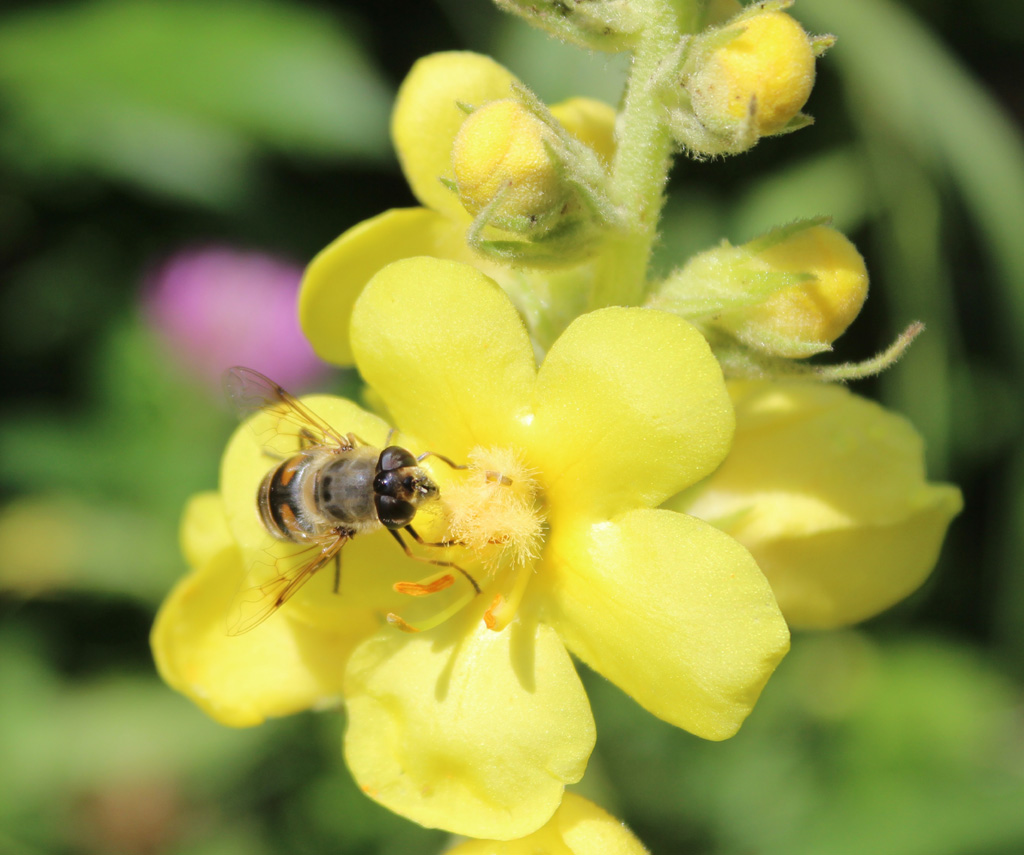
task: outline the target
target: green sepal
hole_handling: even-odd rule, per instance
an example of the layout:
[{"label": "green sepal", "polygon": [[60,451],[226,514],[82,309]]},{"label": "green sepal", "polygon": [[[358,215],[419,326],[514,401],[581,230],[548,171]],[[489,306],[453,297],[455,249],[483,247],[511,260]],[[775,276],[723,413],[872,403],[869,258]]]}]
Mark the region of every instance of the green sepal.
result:
[{"label": "green sepal", "polygon": [[769,356],[756,352],[725,336],[712,334],[709,342],[727,377],[754,379],[762,378],[775,379],[803,379],[824,382],[844,382],[875,376],[895,364],[924,329],[924,324],[915,321],[905,329],[889,347],[867,360],[830,365],[815,365],[796,360]]},{"label": "green sepal", "polygon": [[758,254],[785,242],[801,232],[816,226],[829,226],[832,222],[832,217],[828,215],[820,215],[815,217],[799,219],[783,225],[774,227],[763,234],[743,244],[742,247],[752,254]]},{"label": "green sepal", "polygon": [[587,0],[583,3],[572,0],[495,0],[495,4],[501,9],[525,19],[529,24],[567,42],[589,49],[612,53],[633,49],[644,29],[644,8],[634,0]]},{"label": "green sepal", "polygon": [[737,265],[719,279],[708,277],[665,280],[661,289],[646,302],[649,307],[671,312],[691,321],[695,321],[716,316],[728,311],[752,307],[764,302],[775,293],[814,279],[813,274],[772,271],[760,271]]},{"label": "green sepal", "polygon": [[837,40],[836,36],[828,34],[817,35],[812,37],[811,42],[812,50],[816,58],[820,58],[830,49],[834,46]]},{"label": "green sepal", "polygon": [[649,306],[672,312],[692,321],[713,318],[724,313],[760,305],[778,291],[815,279],[811,273],[765,270],[758,260],[758,255],[768,249],[786,241],[804,230],[830,223],[830,217],[823,216],[799,220],[774,228],[737,248],[725,241],[718,247],[695,255],[681,268],[662,281],[648,301]]},{"label": "green sepal", "polygon": [[779,136],[791,133],[813,125],[815,120],[812,116],[801,112],[796,114],[784,127],[772,134],[766,134],[766,136]]}]

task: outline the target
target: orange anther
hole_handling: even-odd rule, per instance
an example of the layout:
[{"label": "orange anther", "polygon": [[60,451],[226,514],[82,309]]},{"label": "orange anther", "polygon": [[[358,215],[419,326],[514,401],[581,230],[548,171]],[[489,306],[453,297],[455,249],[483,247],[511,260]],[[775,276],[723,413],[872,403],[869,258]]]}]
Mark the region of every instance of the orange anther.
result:
[{"label": "orange anther", "polygon": [[388,623],[403,631],[410,633],[416,633],[420,631],[419,629],[411,625],[394,613],[389,613],[387,616]]},{"label": "orange anther", "polygon": [[426,596],[441,591],[454,584],[454,576],[450,574],[446,574],[441,576],[432,582],[425,584],[413,582],[396,582],[392,587],[396,592],[413,596]]},{"label": "orange anther", "polygon": [[504,602],[504,597],[499,593],[494,598],[491,604],[484,614],[483,619],[487,627],[493,630],[497,623],[497,619],[494,613]]}]

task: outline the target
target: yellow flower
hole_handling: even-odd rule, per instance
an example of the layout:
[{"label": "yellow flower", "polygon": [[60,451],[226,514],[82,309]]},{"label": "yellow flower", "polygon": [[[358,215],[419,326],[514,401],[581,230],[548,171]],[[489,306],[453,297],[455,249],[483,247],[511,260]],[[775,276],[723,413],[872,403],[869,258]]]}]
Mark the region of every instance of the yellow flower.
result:
[{"label": "yellow flower", "polygon": [[[506,840],[530,834],[548,822],[561,800],[564,784],[580,779],[595,739],[593,719],[570,652],[622,688],[655,715],[711,740],[735,733],[788,645],[788,632],[765,579],[746,550],[710,524],[657,506],[714,470],[729,448],[734,419],[721,373],[703,337],[682,318],[644,308],[609,308],[578,318],[554,344],[539,368],[521,318],[497,284],[467,265],[431,257],[394,262],[375,276],[354,306],[351,337],[356,364],[401,431],[395,440],[416,454],[429,450],[458,461],[487,461],[513,472],[484,473],[495,490],[512,489],[517,479],[530,480],[523,501],[535,501],[541,537],[513,559],[487,564],[466,547],[443,552],[471,572],[484,590],[460,610],[458,585],[428,597],[407,597],[391,587],[430,570],[408,560],[384,532],[357,536],[344,548],[340,596],[332,594],[331,572],[320,572],[272,617],[242,637],[224,638],[224,616],[243,564],[260,560],[267,543],[255,507],[256,489],[269,466],[250,430],[239,430],[225,455],[220,493],[231,538],[170,596],[158,620],[153,639],[163,676],[223,721],[238,724],[305,706],[329,704],[342,694],[349,714],[344,753],[355,778],[369,796],[417,822],[480,838]],[[325,421],[381,447],[390,429],[385,422],[342,399],[306,399]],[[390,612],[412,618],[416,606],[451,616],[428,631],[406,634],[383,620]],[[425,459],[444,496],[466,475]],[[426,540],[443,537],[428,515]]]},{"label": "yellow flower", "polygon": [[[300,296],[299,311],[303,329],[322,358],[344,366],[353,362],[348,329],[353,304],[364,286],[376,272],[397,259],[425,255],[471,263],[497,281],[512,296],[534,332],[544,337],[543,319],[551,314],[551,304],[564,300],[567,275],[549,270],[542,275],[498,265],[473,252],[466,243],[472,216],[458,196],[441,181],[455,182],[452,151],[460,130],[469,118],[464,109],[509,99],[517,80],[509,71],[485,56],[466,51],[434,54],[416,62],[400,89],[392,118],[392,134],[401,164],[413,192],[424,207],[390,210],[354,226],[319,253],[307,269]],[[571,134],[609,162],[614,152],[614,109],[593,99],[573,98],[551,108],[552,114]],[[567,306],[566,324],[583,306]],[[563,324],[546,337],[552,340]]]},{"label": "yellow flower", "polygon": [[745,381],[728,384],[736,408],[737,428],[733,446],[723,465],[700,486],[672,500],[668,506],[713,522],[748,547],[770,582],[786,619],[793,627],[828,628],[854,623],[878,613],[917,590],[934,567],[947,527],[962,506],[961,491],[950,485],[929,483],[925,477],[921,438],[905,419],[840,387],[814,383]]},{"label": "yellow flower", "polygon": [[566,793],[560,806],[548,823],[536,832],[525,837],[507,841],[481,840],[466,841],[447,851],[446,855],[646,855],[647,851],[631,832],[619,821],[591,802],[573,793]]},{"label": "yellow flower", "polygon": [[[311,620],[308,611],[319,603],[314,594],[330,590],[328,573],[313,579],[295,599],[295,603],[246,635],[229,636],[231,605],[246,579],[256,541],[265,546],[264,538],[242,514],[230,528],[223,493],[200,493],[187,505],[182,524],[182,549],[192,569],[171,592],[158,614],[150,639],[158,669],[166,683],[189,697],[209,715],[223,724],[239,727],[258,725],[268,718],[292,714],[306,709],[336,706],[341,699],[344,664],[355,645],[377,628],[373,613],[350,598],[319,599],[328,603],[330,620]],[[233,465],[239,451],[248,445],[259,455],[252,438],[238,433],[227,453],[224,465]],[[326,416],[350,415],[331,406],[337,399],[322,398],[311,403],[323,407]],[[365,560],[373,560],[363,551],[379,544],[354,542],[349,549]],[[255,509],[255,491],[246,504]],[[356,564],[356,555],[348,554],[345,561]]]}]

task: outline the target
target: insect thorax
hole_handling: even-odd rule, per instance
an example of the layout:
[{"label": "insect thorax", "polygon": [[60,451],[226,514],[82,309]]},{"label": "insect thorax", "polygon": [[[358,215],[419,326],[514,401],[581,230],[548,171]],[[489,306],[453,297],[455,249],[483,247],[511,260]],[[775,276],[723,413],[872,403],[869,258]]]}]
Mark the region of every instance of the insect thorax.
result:
[{"label": "insect thorax", "polygon": [[314,485],[315,503],[317,508],[336,525],[340,524],[356,533],[378,529],[380,524],[374,502],[374,481],[379,451],[370,447],[356,447],[332,458],[320,468]]},{"label": "insect thorax", "polygon": [[343,528],[352,534],[374,530],[380,526],[374,505],[373,480],[378,453],[370,448],[358,447],[337,452],[317,448],[288,459],[267,473],[259,489],[258,506],[263,525],[271,535],[284,540],[301,541],[319,538]]}]

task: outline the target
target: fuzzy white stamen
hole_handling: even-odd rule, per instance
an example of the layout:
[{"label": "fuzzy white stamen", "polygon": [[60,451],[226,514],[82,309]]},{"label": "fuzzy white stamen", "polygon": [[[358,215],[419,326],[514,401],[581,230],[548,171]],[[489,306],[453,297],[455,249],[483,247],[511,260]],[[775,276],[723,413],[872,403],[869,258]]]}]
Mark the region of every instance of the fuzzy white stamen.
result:
[{"label": "fuzzy white stamen", "polygon": [[469,454],[469,471],[466,477],[447,487],[444,492],[448,521],[448,539],[460,543],[478,555],[486,568],[492,572],[505,565],[518,569],[535,560],[540,554],[544,520],[540,505],[536,472],[525,466],[520,457],[513,449],[476,447]]}]

